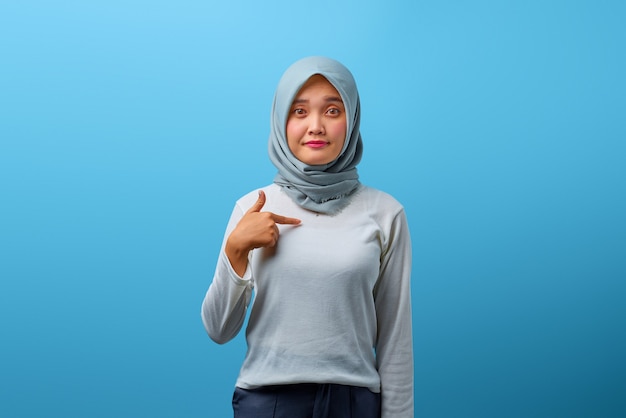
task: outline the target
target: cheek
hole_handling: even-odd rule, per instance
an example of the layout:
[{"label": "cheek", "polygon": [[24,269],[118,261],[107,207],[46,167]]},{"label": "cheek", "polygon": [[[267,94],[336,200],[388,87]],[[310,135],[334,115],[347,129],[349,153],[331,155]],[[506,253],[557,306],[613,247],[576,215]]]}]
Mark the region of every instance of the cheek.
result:
[{"label": "cheek", "polygon": [[288,143],[291,143],[293,141],[297,141],[299,136],[299,131],[300,131],[298,122],[293,120],[288,120],[288,121],[286,125],[286,134]]},{"label": "cheek", "polygon": [[301,135],[299,134],[299,130],[298,123],[293,121],[288,121],[286,125],[286,134],[287,144],[291,152],[295,154],[298,145],[300,141]]},{"label": "cheek", "polygon": [[347,131],[347,124],[345,120],[341,120],[343,121],[338,121],[330,127],[331,132],[329,132],[333,137],[338,138],[345,140]]}]

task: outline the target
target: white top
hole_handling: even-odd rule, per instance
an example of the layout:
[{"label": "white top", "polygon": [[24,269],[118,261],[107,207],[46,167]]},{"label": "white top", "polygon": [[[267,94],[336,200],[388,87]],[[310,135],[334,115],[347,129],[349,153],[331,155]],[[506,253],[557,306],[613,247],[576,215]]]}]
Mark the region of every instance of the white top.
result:
[{"label": "white top", "polygon": [[[247,389],[267,385],[302,383],[332,383],[364,387],[382,394],[382,418],[413,418],[413,366],[410,283],[411,265],[411,247],[409,231],[403,206],[386,193],[364,186],[353,196],[350,204],[338,214],[330,216],[308,211],[298,206],[276,184],[264,188],[267,198],[262,210],[300,219],[301,225],[279,225],[280,235],[276,247],[250,251],[248,268],[242,278],[234,272],[222,248],[214,277],[202,305],[202,320],[210,338],[221,344],[233,339],[243,324],[253,287],[256,293],[246,331],[248,349],[236,385]],[[241,198],[236,204],[226,231],[224,242],[244,214],[257,201],[258,193],[254,191]]]}]

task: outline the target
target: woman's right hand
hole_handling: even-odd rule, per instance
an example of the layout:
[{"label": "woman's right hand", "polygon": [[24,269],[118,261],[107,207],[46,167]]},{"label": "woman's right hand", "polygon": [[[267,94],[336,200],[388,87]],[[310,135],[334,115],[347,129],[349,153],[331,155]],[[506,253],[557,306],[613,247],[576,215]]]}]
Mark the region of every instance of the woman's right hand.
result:
[{"label": "woman's right hand", "polygon": [[266,201],[266,196],[263,191],[259,191],[259,197],[252,207],[246,212],[229,236],[225,246],[225,252],[234,270],[239,276],[243,276],[247,267],[248,261],[248,252],[255,248],[268,247],[275,246],[279,236],[279,230],[276,224],[286,224],[297,225],[301,222],[299,219],[287,217],[269,212],[260,212]]}]

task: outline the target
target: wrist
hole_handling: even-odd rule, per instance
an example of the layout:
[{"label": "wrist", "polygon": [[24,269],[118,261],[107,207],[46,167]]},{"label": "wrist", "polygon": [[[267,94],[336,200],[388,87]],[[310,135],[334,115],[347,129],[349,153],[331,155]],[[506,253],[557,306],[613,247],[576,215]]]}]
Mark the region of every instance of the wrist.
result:
[{"label": "wrist", "polygon": [[225,247],[225,253],[233,269],[239,276],[243,276],[247,267],[248,261],[248,256],[249,250],[242,249],[233,244],[228,240]]}]

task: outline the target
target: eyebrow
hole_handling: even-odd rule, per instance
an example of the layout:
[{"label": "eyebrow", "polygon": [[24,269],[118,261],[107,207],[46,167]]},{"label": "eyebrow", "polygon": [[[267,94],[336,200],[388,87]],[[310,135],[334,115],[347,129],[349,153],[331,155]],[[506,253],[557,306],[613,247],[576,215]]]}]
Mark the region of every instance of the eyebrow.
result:
[{"label": "eyebrow", "polygon": [[[324,101],[327,102],[338,102],[343,104],[343,102],[341,98],[337,96],[326,96],[328,97],[324,97]],[[307,103],[310,101],[307,99],[295,99],[292,104],[296,104]]]}]

